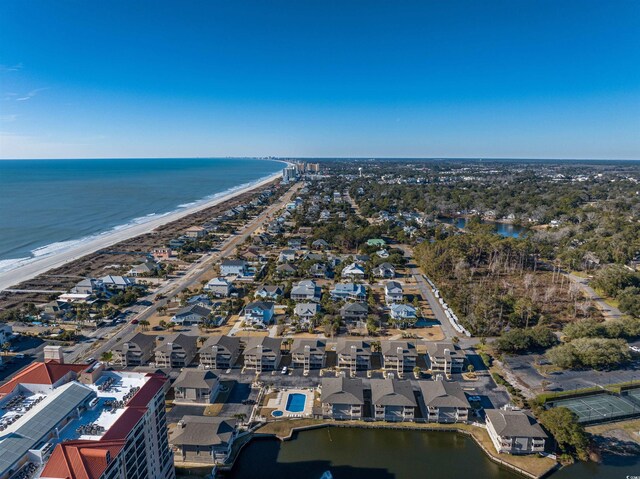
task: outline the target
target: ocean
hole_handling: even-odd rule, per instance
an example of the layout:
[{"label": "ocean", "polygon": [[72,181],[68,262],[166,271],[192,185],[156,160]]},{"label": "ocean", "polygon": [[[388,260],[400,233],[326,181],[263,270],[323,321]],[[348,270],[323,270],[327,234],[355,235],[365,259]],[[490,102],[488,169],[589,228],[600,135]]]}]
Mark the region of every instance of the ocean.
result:
[{"label": "ocean", "polygon": [[31,258],[49,255],[112,230],[147,221],[183,208],[188,208],[256,182],[277,172],[283,167],[283,163],[274,160],[204,158],[189,159],[98,159],[76,160],[0,160],[0,272],[9,270]]}]

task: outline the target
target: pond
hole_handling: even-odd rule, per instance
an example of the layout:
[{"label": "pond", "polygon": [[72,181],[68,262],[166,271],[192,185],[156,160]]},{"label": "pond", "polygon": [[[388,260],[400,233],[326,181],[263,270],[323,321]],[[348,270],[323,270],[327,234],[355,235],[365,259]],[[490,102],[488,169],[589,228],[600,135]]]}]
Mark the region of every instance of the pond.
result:
[{"label": "pond", "polygon": [[[526,227],[512,224],[485,220],[480,220],[484,224],[493,225],[496,233],[505,237],[512,237],[516,238],[524,234],[530,230]],[[461,218],[438,217],[438,221],[444,223],[454,225],[458,228],[464,229],[467,223],[467,218],[459,217]]]}]

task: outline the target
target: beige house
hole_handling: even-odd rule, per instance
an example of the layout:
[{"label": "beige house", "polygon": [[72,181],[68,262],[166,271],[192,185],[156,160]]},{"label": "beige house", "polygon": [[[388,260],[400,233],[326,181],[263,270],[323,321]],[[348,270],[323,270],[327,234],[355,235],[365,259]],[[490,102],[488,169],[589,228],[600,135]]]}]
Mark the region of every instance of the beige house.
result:
[{"label": "beige house", "polygon": [[430,362],[430,368],[433,374],[442,373],[448,375],[455,373],[459,373],[463,372],[465,361],[465,355],[456,344],[441,342],[439,343],[428,343],[427,348],[428,355]]},{"label": "beige house", "polygon": [[375,379],[371,380],[371,401],[373,406],[374,416],[376,420],[396,422],[413,421],[417,404],[410,381],[406,380],[400,380],[393,378]]},{"label": "beige house", "polygon": [[178,334],[169,335],[165,337],[160,345],[155,348],[155,358],[156,366],[160,368],[182,368],[188,366],[193,360],[197,351],[197,337],[176,333]]},{"label": "beige house", "polygon": [[139,332],[116,345],[112,351],[113,355],[112,361],[115,365],[127,367],[134,366],[139,366],[147,364],[152,357],[154,352],[155,342],[155,336],[147,335]]},{"label": "beige house", "polygon": [[519,454],[528,454],[542,452],[544,451],[547,436],[540,426],[531,415],[522,411],[495,409],[486,410],[486,424],[489,435],[498,453]]},{"label": "beige house", "polygon": [[422,397],[422,405],[423,415],[427,422],[447,423],[466,422],[468,418],[470,407],[468,400],[462,388],[458,382],[452,382],[441,380],[436,381],[420,381],[419,385]]},{"label": "beige house", "polygon": [[175,397],[176,400],[184,400],[196,403],[213,403],[219,391],[220,383],[219,378],[211,371],[206,371],[199,369],[183,369],[173,385]]},{"label": "beige house", "polygon": [[222,464],[226,462],[231,451],[233,443],[237,436],[236,425],[236,420],[207,416],[184,416],[170,434],[169,443],[174,449],[174,457],[176,462],[186,462],[206,464],[210,465],[217,464]]},{"label": "beige house", "polygon": [[233,367],[237,360],[240,354],[241,346],[239,338],[235,337],[220,335],[216,335],[208,338],[199,351],[200,365],[205,369],[228,369]]},{"label": "beige house", "polygon": [[254,369],[258,372],[273,370],[277,368],[280,362],[281,356],[281,347],[282,339],[267,337],[249,337],[244,352],[244,367],[247,369]]},{"label": "beige house", "polygon": [[372,354],[370,342],[359,340],[347,340],[343,338],[339,338],[337,343],[336,352],[338,359],[338,367],[348,369],[354,375],[356,371],[363,370],[368,370],[371,365],[371,356]]},{"label": "beige house", "polygon": [[321,398],[322,416],[326,418],[339,419],[361,419],[363,416],[364,402],[364,387],[361,379],[357,378],[350,379],[343,377],[335,378],[322,378],[321,389]]},{"label": "beige house", "polygon": [[322,369],[325,365],[326,342],[322,340],[312,339],[294,339],[291,350],[292,364],[293,368],[301,368],[305,374],[312,369]]},{"label": "beige house", "polygon": [[381,350],[383,362],[383,368],[388,371],[392,371],[396,373],[398,377],[403,377],[405,372],[410,373],[416,365],[418,354],[414,343],[407,341],[381,341]]}]

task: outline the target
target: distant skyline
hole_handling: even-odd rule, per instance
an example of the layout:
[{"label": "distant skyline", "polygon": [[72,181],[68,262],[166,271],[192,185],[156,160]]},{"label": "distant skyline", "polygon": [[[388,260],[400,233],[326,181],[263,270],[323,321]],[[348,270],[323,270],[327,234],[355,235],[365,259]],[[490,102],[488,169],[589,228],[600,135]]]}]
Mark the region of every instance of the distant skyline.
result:
[{"label": "distant skyline", "polygon": [[227,157],[347,157],[640,159],[640,2],[634,0],[406,1],[372,0],[236,1],[133,1],[87,2],[79,0],[5,0],[0,3],[0,158]]}]

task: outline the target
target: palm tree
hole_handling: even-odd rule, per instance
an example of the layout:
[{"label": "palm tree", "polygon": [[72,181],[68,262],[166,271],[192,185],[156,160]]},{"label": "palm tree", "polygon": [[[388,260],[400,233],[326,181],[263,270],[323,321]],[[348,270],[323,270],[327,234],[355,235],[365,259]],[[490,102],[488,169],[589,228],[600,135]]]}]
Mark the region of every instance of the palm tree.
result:
[{"label": "palm tree", "polygon": [[148,320],[140,320],[139,323],[140,326],[143,331],[147,330],[150,323]]},{"label": "palm tree", "polygon": [[113,358],[113,353],[110,351],[106,351],[102,353],[101,357],[101,361],[105,362],[107,365],[108,367]]},{"label": "palm tree", "polygon": [[6,355],[10,349],[11,345],[10,342],[4,342],[0,347],[4,354]]}]

